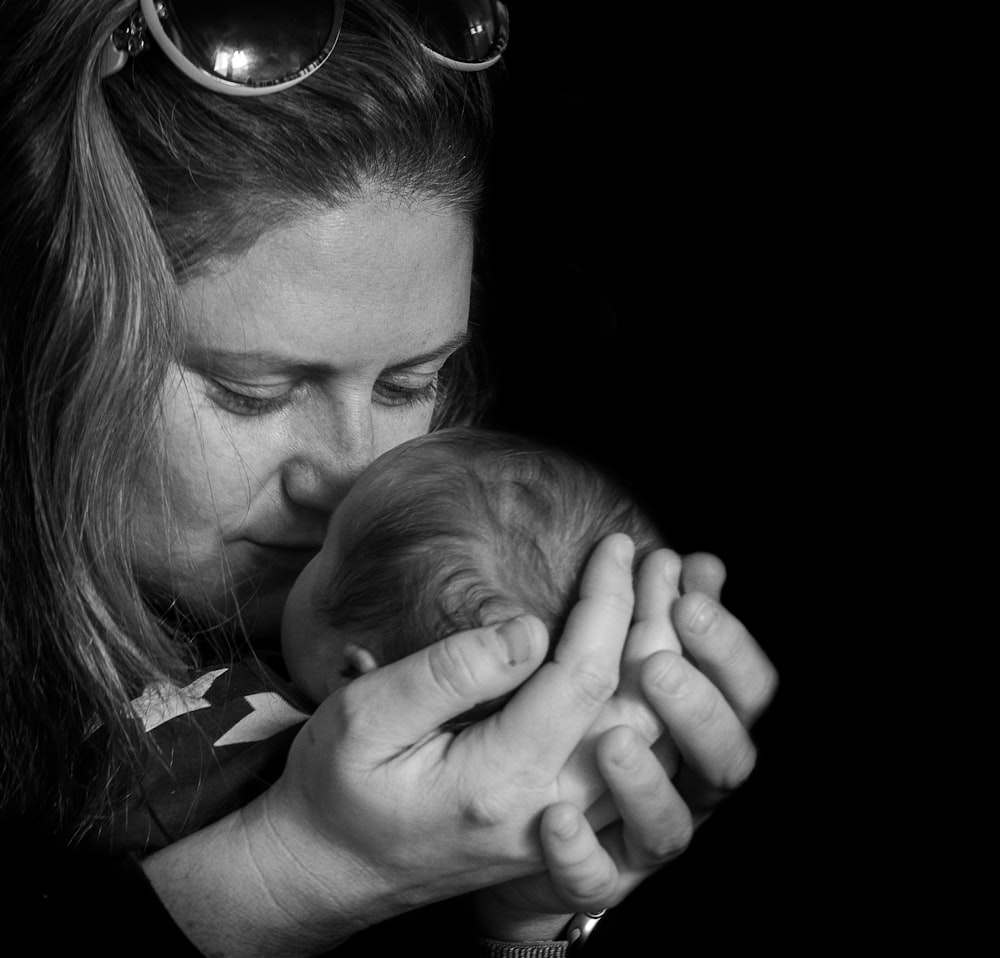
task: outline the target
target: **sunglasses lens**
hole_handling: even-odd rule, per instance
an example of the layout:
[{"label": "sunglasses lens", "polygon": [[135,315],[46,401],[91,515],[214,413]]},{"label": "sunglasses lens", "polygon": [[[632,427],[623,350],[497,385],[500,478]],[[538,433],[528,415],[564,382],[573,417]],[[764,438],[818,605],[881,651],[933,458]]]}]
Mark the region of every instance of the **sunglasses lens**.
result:
[{"label": "sunglasses lens", "polygon": [[446,58],[464,63],[473,64],[499,56],[506,44],[508,33],[508,15],[505,5],[494,0],[408,0],[401,5],[408,10],[425,45]]},{"label": "sunglasses lens", "polygon": [[336,42],[343,4],[328,0],[190,0],[165,0],[157,5],[161,9],[160,24],[173,45],[201,71],[224,80],[248,86],[269,86],[311,72],[325,60]]}]

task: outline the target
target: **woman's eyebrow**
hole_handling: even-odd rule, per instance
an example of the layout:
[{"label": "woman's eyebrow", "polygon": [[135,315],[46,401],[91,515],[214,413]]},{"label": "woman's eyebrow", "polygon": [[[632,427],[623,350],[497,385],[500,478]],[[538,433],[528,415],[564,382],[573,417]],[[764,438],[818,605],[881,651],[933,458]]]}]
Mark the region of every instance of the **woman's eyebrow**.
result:
[{"label": "woman's eyebrow", "polygon": [[446,358],[468,344],[471,337],[470,330],[466,329],[449,338],[439,346],[432,350],[409,358],[403,362],[386,368],[387,372],[399,371],[407,368],[436,362]]},{"label": "woman's eyebrow", "polygon": [[[235,350],[189,345],[184,354],[183,360],[186,365],[205,368],[241,372],[249,370],[275,370],[307,376],[330,373],[332,367],[329,363],[301,360],[276,351],[259,349]],[[446,358],[467,344],[471,333],[466,329],[452,336],[433,349],[386,368],[388,372],[400,371],[407,368],[436,362]]]},{"label": "woman's eyebrow", "polygon": [[306,375],[329,372],[329,364],[311,361],[303,361],[276,351],[255,349],[239,350],[223,349],[193,345],[184,350],[183,360],[185,365],[208,369],[223,370],[234,372],[245,372],[249,370],[260,370],[288,372]]}]

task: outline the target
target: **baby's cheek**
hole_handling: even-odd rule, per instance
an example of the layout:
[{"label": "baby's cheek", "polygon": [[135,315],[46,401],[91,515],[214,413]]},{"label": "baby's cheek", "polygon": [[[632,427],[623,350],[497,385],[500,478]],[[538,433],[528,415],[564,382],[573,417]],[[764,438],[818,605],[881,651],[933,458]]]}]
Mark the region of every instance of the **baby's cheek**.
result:
[{"label": "baby's cheek", "polygon": [[328,695],[329,694],[347,685],[354,680],[355,676],[349,676],[339,672],[335,671],[328,674],[326,678]]}]

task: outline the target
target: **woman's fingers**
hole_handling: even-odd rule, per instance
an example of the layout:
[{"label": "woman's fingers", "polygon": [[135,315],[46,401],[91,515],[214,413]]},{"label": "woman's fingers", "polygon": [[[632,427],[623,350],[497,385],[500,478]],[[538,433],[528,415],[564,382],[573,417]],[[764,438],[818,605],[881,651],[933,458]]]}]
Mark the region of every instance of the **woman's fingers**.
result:
[{"label": "woman's fingers", "polygon": [[686,803],[678,794],[657,757],[631,728],[623,726],[611,730],[603,736],[598,745],[598,763],[621,814],[623,824],[619,834],[620,848],[617,857],[623,870],[642,876],[680,854],[688,845],[693,833],[692,817]]},{"label": "woman's fingers", "polygon": [[690,781],[699,783],[695,791],[687,790],[685,797],[694,812],[711,807],[746,780],[755,765],[756,751],[746,728],[720,691],[696,668],[681,656],[663,651],[652,657],[644,664],[641,677],[644,690],[664,722],[683,759]]},{"label": "woman's fingers", "polygon": [[562,801],[544,808],[539,821],[538,836],[542,847],[545,870],[483,890],[473,898],[480,923],[488,936],[507,941],[547,940],[557,937],[574,912],[597,911],[619,900],[620,878],[617,864],[600,843],[591,826],[573,803]]},{"label": "woman's fingers", "polygon": [[568,909],[576,912],[599,911],[615,901],[619,888],[619,873],[617,865],[603,847],[582,813],[571,803],[563,802],[548,807],[541,817],[540,836],[549,878],[557,892],[559,901]]},{"label": "woman's fingers", "polygon": [[680,595],[680,580],[682,561],[679,555],[671,550],[661,548],[648,555],[637,571],[635,577],[635,605],[632,625],[625,648],[623,666],[626,670],[641,663],[650,655],[664,648],[680,652],[680,646],[671,621],[671,608]]},{"label": "woman's fingers", "polygon": [[622,660],[620,686],[614,700],[599,718],[593,730],[599,733],[618,725],[631,725],[649,743],[655,742],[662,734],[663,726],[639,688],[639,674],[642,662],[657,651],[670,650],[680,652],[681,648],[671,620],[671,608],[679,597],[679,582],[681,570],[681,557],[671,550],[661,549],[649,554],[635,572],[635,604],[632,624],[629,629]]},{"label": "woman's fingers", "polygon": [[683,647],[700,669],[718,688],[743,724],[749,728],[769,704],[777,688],[777,671],[744,626],[716,600],[704,593],[694,592],[685,595],[675,604],[673,618]]},{"label": "woman's fingers", "polygon": [[571,612],[552,661],[541,667],[502,710],[482,726],[485,745],[496,744],[496,760],[509,765],[516,761],[518,775],[553,781],[618,686],[620,662],[633,608],[632,569],[633,544],[627,536],[615,534],[600,542],[588,563],[581,582],[580,598]]},{"label": "woman's fingers", "polygon": [[621,725],[602,735],[597,748],[598,764],[620,813],[621,821],[595,834],[586,818],[569,802],[551,806],[543,814],[541,826],[542,845],[551,881],[560,899],[576,911],[596,911],[616,904],[650,873],[682,852],[688,845],[694,830],[691,813],[654,754],[633,729]]},{"label": "woman's fingers", "polygon": [[707,553],[692,553],[684,556],[681,583],[683,593],[694,592],[701,592],[709,595],[718,600],[721,596],[721,592],[726,579],[726,570],[722,560],[713,554]]},{"label": "woman's fingers", "polygon": [[376,715],[379,720],[369,723],[368,734],[379,736],[390,754],[412,745],[447,721],[479,703],[509,692],[526,679],[546,657],[548,640],[544,625],[532,616],[522,616],[501,625],[458,633],[374,672],[360,677],[341,690],[348,713]]}]

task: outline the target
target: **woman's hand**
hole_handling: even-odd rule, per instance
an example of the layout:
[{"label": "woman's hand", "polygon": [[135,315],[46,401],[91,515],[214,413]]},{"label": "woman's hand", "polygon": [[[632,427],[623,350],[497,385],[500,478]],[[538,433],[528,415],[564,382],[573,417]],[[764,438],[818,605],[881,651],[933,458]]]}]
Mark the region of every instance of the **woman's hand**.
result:
[{"label": "woman's hand", "polygon": [[746,780],[755,765],[756,751],[748,732],[772,701],[778,685],[777,671],[745,627],[719,603],[726,570],[718,558],[703,553],[685,558],[683,579],[684,593],[674,608],[674,621],[687,657],[657,656],[644,665],[643,687],[684,757],[677,785],[699,823],[717,804]]},{"label": "woman's hand", "polygon": [[[598,832],[593,811],[585,816],[577,805],[562,802],[546,809],[539,829],[548,871],[486,890],[477,896],[480,914],[489,935],[510,940],[551,937],[565,924],[569,912],[598,910],[617,904],[644,879],[685,849],[696,825],[751,773],[756,755],[748,730],[772,699],[778,681],[775,670],[742,624],[718,604],[726,570],[716,557],[700,554],[686,558],[683,569],[684,596],[678,597],[671,556],[654,553],[638,576],[636,623],[629,636],[623,680],[639,658],[638,676],[644,693],[669,733],[651,750],[648,726],[619,725],[604,732],[597,742],[596,761],[622,819]],[[689,661],[669,648],[674,634],[663,622],[664,601]],[[673,782],[674,754],[663,751],[663,742],[673,740],[683,760]],[[607,818],[606,810],[597,817],[597,823]],[[649,567],[664,569],[664,578]]]},{"label": "woman's hand", "polygon": [[[538,620],[526,617],[500,627],[466,632],[362,677],[325,700],[295,738],[282,779],[244,810],[151,856],[143,865],[162,899],[189,936],[208,953],[301,956],[338,943],[357,930],[413,907],[541,870],[544,862],[537,825],[544,809],[600,792],[593,774],[567,774],[566,763],[615,691],[632,612],[631,542],[614,535],[598,546],[554,660],[539,667],[547,650],[547,638]],[[455,736],[438,730],[441,724],[477,703],[509,691],[531,676],[501,712]]]}]

